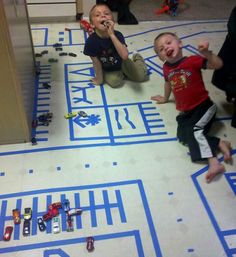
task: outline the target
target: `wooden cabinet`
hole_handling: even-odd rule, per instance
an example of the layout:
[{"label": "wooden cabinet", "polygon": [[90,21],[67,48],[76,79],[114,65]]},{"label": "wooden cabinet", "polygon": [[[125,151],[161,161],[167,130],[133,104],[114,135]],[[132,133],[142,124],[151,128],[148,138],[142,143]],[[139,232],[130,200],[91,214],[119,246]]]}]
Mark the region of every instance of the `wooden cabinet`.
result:
[{"label": "wooden cabinet", "polygon": [[28,9],[30,18],[38,17],[42,18],[49,17],[61,17],[61,18],[69,16],[76,16],[76,0],[27,0]]},{"label": "wooden cabinet", "polygon": [[31,123],[32,119],[34,102],[35,72],[34,68],[35,66],[34,57],[31,34],[28,19],[26,4],[25,0],[0,0],[0,65],[0,138],[0,144],[17,143],[30,141],[31,137]]},{"label": "wooden cabinet", "polygon": [[96,2],[96,0],[27,0],[27,4],[29,13],[29,16],[32,21],[52,21],[57,20],[61,21],[63,20],[67,20],[67,18],[72,18],[73,22],[75,19],[79,20],[82,16],[88,18],[89,14],[89,11],[91,8]]}]

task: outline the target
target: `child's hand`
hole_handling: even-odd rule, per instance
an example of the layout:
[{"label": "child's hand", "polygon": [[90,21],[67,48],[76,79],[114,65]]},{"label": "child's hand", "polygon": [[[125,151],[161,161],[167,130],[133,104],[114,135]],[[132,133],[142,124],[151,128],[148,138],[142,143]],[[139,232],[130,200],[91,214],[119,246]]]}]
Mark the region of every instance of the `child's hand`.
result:
[{"label": "child's hand", "polygon": [[111,20],[107,20],[105,24],[105,25],[107,29],[108,35],[110,36],[114,34],[114,27],[115,23]]},{"label": "child's hand", "polygon": [[155,95],[157,96],[153,96],[152,95],[151,100],[155,101],[159,104],[162,104],[167,102],[167,101],[164,97],[160,95]]},{"label": "child's hand", "polygon": [[100,85],[104,82],[100,80],[95,77],[91,79],[91,82],[95,85]]},{"label": "child's hand", "polygon": [[200,53],[204,53],[204,52],[208,51],[209,47],[209,42],[207,41],[200,41],[198,45],[198,49]]}]

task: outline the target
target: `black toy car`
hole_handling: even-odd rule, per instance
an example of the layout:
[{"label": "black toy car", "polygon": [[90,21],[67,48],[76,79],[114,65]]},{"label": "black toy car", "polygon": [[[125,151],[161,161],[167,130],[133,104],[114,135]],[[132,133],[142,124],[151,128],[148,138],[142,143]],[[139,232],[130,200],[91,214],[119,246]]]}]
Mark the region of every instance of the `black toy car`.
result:
[{"label": "black toy car", "polygon": [[30,220],[24,220],[23,227],[23,236],[29,236],[30,234]]},{"label": "black toy car", "polygon": [[46,230],[46,226],[44,222],[42,217],[38,217],[37,220],[39,230],[42,232]]}]

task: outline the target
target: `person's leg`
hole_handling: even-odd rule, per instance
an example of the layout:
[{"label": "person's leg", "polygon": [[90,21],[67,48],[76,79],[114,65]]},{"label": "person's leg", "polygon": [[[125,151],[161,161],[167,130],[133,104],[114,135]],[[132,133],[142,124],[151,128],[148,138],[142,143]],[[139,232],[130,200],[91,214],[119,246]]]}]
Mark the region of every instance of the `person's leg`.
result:
[{"label": "person's leg", "polygon": [[185,115],[184,113],[180,113],[176,118],[177,124],[178,124],[177,129],[177,138],[180,143],[186,146],[188,145],[188,141],[186,136],[189,129],[190,125],[188,124],[189,118],[187,114]]},{"label": "person's leg", "polygon": [[221,173],[225,172],[225,167],[218,160],[216,156],[218,148],[222,152],[224,156],[224,160],[228,162],[231,160],[230,143],[226,141],[221,140],[216,137],[207,135],[208,131],[209,131],[215,115],[216,111],[216,106],[211,101],[207,101],[200,106],[192,113],[192,117],[189,122],[194,122],[193,127],[188,129],[187,133],[187,139],[191,157],[192,161],[197,161],[207,159],[208,161],[209,167],[208,171],[206,175],[206,182],[208,183],[212,181],[214,177]]},{"label": "person's leg", "polygon": [[121,86],[124,82],[124,75],[122,71],[120,70],[121,71],[116,71],[104,72],[104,82],[106,83],[113,88],[116,88]]},{"label": "person's leg", "polygon": [[133,57],[133,60],[129,59],[123,61],[122,66],[122,70],[123,72],[129,80],[139,82],[143,82],[148,80],[148,74],[147,67],[143,58],[140,54],[136,53]]},{"label": "person's leg", "polygon": [[212,158],[208,158],[208,162],[209,166],[207,173],[205,177],[207,183],[209,183],[219,174],[221,174],[225,172],[225,168],[224,165],[221,164],[216,157],[210,157]]}]

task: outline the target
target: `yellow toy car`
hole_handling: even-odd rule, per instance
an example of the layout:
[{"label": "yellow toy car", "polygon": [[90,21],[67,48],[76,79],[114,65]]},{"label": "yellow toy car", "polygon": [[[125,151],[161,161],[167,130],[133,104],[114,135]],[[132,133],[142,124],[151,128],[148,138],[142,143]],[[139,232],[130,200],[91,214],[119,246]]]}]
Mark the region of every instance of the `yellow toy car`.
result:
[{"label": "yellow toy car", "polygon": [[77,116],[78,114],[78,112],[71,112],[69,113],[65,115],[64,114],[65,119],[69,119]]}]

